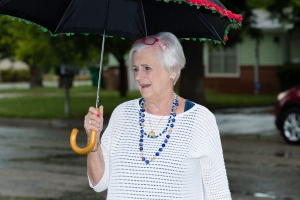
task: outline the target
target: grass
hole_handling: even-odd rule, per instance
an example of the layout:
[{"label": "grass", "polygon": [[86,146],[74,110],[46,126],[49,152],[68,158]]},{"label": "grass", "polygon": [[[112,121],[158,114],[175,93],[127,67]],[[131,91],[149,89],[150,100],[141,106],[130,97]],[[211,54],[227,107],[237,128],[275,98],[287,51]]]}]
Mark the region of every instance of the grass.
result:
[{"label": "grass", "polygon": [[[0,90],[0,95],[4,93],[14,93],[24,95],[19,97],[5,98],[0,99],[0,117],[32,118],[46,119],[61,118],[59,119],[76,118],[82,118],[86,115],[87,111],[90,106],[95,106],[96,94],[96,88],[88,86],[83,86],[79,87],[75,87],[70,90],[71,103],[70,106],[70,115],[66,116],[64,113],[64,90],[57,88],[42,88],[23,90],[16,89],[12,90]],[[246,107],[257,106],[274,105],[276,99],[276,95],[229,95],[219,94],[213,91],[206,91],[207,108],[212,109],[238,107]],[[109,91],[101,90],[101,103],[105,108],[104,114],[107,118],[116,106],[123,102],[140,97],[140,92],[129,92],[126,98],[120,98],[117,91]]]},{"label": "grass", "polygon": [[276,95],[248,95],[224,94],[220,94],[214,91],[207,91],[206,94],[207,107],[210,109],[230,108],[245,107],[250,107],[265,106],[274,105],[276,101]]},{"label": "grass", "polygon": [[[75,87],[70,90],[70,115],[66,116],[64,113],[64,104],[65,96],[63,89],[55,88],[42,88],[26,90],[19,93],[19,90],[10,90],[10,93],[18,93],[24,96],[10,98],[6,98],[0,99],[0,117],[32,118],[46,119],[61,118],[59,119],[74,118],[83,118],[86,114],[90,106],[95,106],[96,96],[97,89],[91,87],[84,86],[82,87]],[[101,102],[105,107],[105,116],[109,116],[112,112],[115,107],[121,103],[132,99],[140,97],[139,92],[129,92],[126,98],[120,98],[117,91],[105,91],[101,90]],[[3,92],[7,94],[7,91]],[[2,94],[1,90],[0,94]]]}]

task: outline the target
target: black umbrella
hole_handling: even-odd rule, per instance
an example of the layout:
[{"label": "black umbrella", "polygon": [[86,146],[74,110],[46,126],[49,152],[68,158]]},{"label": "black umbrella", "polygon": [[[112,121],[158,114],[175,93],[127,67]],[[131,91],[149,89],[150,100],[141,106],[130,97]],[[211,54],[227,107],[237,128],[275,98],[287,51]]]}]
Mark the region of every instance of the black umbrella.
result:
[{"label": "black umbrella", "polygon": [[[32,0],[0,0],[0,13],[13,16],[33,22],[44,27],[54,34],[65,33],[76,33],[103,34],[105,29],[106,35],[116,36],[134,40],[163,31],[171,32],[180,38],[200,38],[213,40],[223,42],[227,34],[226,30],[230,24],[241,23],[241,16],[232,13],[225,8],[223,4],[216,0],[139,0],[91,0],[87,1],[81,0],[54,0],[50,1]],[[104,29],[106,20],[108,25]],[[107,21],[106,18],[106,10],[107,12]]]},{"label": "black umbrella", "polygon": [[[98,108],[100,81],[102,66],[104,43],[106,35],[114,36],[134,40],[165,31],[173,33],[179,38],[198,40],[202,41],[206,40],[210,40],[216,43],[226,43],[229,29],[232,25],[240,25],[242,20],[241,16],[233,13],[225,8],[225,6],[218,0],[111,0],[47,0],[0,0],[0,14],[8,15],[20,18],[25,20],[29,23],[34,23],[41,26],[44,31],[48,31],[52,34],[72,34],[76,33],[91,34],[99,34],[103,35],[103,39],[100,64],[96,106]],[[96,132],[92,131],[91,139],[87,147],[83,149],[77,148],[76,141],[77,129],[73,129],[70,140],[72,148],[76,153],[83,154],[90,152],[93,147],[96,140]]]}]

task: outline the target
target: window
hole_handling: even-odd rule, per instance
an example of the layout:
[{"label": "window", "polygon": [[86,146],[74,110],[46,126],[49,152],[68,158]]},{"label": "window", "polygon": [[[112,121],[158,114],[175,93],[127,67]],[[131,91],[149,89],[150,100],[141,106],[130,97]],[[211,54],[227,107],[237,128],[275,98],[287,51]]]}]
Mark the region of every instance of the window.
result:
[{"label": "window", "polygon": [[235,47],[226,47],[210,48],[209,55],[207,74],[208,75],[221,75],[219,76],[225,75],[234,76],[238,75],[238,65],[237,46],[233,46]]}]

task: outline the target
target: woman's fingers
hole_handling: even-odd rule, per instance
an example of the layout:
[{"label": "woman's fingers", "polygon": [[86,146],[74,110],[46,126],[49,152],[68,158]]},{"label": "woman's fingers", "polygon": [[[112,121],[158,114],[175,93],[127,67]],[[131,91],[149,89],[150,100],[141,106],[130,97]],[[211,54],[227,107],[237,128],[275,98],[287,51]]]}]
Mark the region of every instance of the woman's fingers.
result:
[{"label": "woman's fingers", "polygon": [[98,118],[97,120],[95,119],[93,119],[87,115],[85,121],[84,120],[84,125],[85,129],[87,129],[89,133],[92,130],[96,130],[94,131],[98,132],[102,130],[103,123],[102,120]]},{"label": "woman's fingers", "polygon": [[100,112],[99,114],[101,115],[99,116],[103,118],[104,110],[104,106],[102,104],[99,108]]},{"label": "woman's fingers", "polygon": [[90,107],[88,112],[86,116],[85,117],[84,124],[84,128],[85,128],[88,135],[90,134],[91,130],[95,130],[97,132],[101,132],[103,127],[103,106],[100,106],[99,110],[101,111],[99,113],[96,108],[92,107]]}]

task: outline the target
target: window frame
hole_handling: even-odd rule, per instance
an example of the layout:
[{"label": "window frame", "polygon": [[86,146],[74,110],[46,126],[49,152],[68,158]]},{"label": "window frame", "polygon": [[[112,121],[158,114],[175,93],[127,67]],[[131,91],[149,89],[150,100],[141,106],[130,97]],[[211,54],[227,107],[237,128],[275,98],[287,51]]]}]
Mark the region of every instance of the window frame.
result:
[{"label": "window frame", "polygon": [[[240,77],[240,70],[239,60],[240,53],[239,55],[240,50],[239,50],[240,48],[238,44],[236,44],[236,69],[237,69],[236,73],[213,73],[209,72],[209,58],[210,54],[209,49],[210,48],[208,44],[206,44],[204,48],[204,54],[206,55],[204,60],[205,68],[205,77],[214,78],[219,78],[217,77],[226,78],[236,78]],[[224,55],[222,55],[223,61],[225,58],[224,53],[226,52],[223,50],[220,52]],[[225,62],[220,62],[223,63]]]}]

